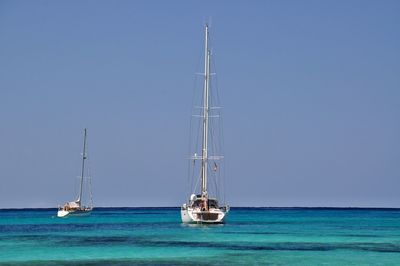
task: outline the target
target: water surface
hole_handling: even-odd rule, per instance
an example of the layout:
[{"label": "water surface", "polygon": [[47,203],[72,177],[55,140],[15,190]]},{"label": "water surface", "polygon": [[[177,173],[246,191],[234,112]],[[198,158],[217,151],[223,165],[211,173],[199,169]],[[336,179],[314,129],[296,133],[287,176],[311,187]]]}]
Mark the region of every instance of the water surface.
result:
[{"label": "water surface", "polygon": [[400,265],[400,209],[329,209],[297,208],[293,209],[279,208],[232,208],[227,223],[222,225],[185,225],[180,222],[180,213],[178,208],[96,208],[89,217],[56,218],[56,209],[0,210],[0,265],[86,265],[203,265]]}]

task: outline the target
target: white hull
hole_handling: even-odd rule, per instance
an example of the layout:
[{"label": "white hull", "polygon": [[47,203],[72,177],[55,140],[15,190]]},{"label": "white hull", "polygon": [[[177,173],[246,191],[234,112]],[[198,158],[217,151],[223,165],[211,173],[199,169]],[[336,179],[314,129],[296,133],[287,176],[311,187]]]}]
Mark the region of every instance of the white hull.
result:
[{"label": "white hull", "polygon": [[224,211],[220,209],[211,209],[207,211],[201,211],[200,209],[196,208],[194,209],[189,207],[187,208],[182,208],[181,211],[181,218],[183,223],[198,223],[213,224],[224,223],[224,222],[229,211],[229,208],[225,211]]},{"label": "white hull", "polygon": [[77,210],[73,211],[59,210],[57,213],[57,217],[63,218],[73,216],[87,216],[91,214],[91,210]]}]

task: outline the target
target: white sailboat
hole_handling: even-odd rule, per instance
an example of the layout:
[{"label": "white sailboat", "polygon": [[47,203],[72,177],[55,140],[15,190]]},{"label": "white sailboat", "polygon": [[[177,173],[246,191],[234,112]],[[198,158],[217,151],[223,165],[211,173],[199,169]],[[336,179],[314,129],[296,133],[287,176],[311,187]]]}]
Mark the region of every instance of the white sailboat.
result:
[{"label": "white sailboat", "polygon": [[88,186],[89,184],[89,206],[85,206],[82,204],[83,200],[83,194],[85,167],[85,162],[87,159],[86,148],[87,130],[85,127],[84,132],[84,138],[82,158],[82,164],[80,180],[80,185],[78,198],[74,201],[70,201],[59,207],[57,215],[59,217],[78,216],[82,216],[89,215],[93,209],[90,177],[89,178]]},{"label": "white sailboat", "polygon": [[[210,102],[210,57],[211,55],[209,47],[209,37],[208,24],[205,27],[205,52],[204,75],[203,97],[201,119],[202,117],[202,133],[201,156],[196,153],[191,157],[194,161],[199,160],[201,161],[200,173],[201,189],[200,193],[193,193],[190,197],[187,203],[183,204],[181,208],[181,218],[183,223],[204,223],[208,224],[219,223],[223,223],[229,211],[229,206],[220,206],[217,198],[210,197],[207,187],[208,183],[208,169],[211,165],[210,161],[223,158],[220,156],[211,156],[208,154],[209,146],[209,126],[210,110],[213,108],[209,106]],[[217,171],[217,165],[214,161],[214,171]]]}]

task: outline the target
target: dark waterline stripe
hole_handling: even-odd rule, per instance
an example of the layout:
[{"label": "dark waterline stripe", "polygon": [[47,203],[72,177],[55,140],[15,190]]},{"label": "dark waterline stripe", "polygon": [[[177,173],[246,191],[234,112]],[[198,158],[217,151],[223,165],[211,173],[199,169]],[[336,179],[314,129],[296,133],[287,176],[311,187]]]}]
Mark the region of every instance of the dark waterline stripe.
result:
[{"label": "dark waterline stripe", "polygon": [[120,259],[86,260],[46,260],[40,261],[40,260],[25,262],[0,262],[0,266],[6,265],[13,266],[38,266],[42,265],[51,266],[68,266],[72,265],[83,266],[108,266],[112,265],[125,266],[129,266],[133,265],[138,266],[169,266],[174,265],[178,266],[191,265],[205,266],[220,265],[231,265],[231,263],[226,263],[206,262],[202,262],[197,259],[188,260],[188,259],[183,260],[173,259],[152,259],[154,258],[146,260],[142,259]]},{"label": "dark waterline stripe", "polygon": [[[244,242],[235,244],[216,242],[193,242],[187,241],[159,240],[159,237],[155,238],[139,236],[84,236],[58,235],[47,235],[36,236],[27,235],[17,238],[20,242],[31,240],[35,241],[39,240],[49,246],[62,246],[66,248],[71,247],[112,246],[125,246],[148,247],[171,247],[194,248],[205,248],[244,251],[328,251],[341,249],[348,250],[400,253],[400,244],[386,243],[359,242],[349,243],[336,243],[304,242],[266,242],[255,245],[251,242]],[[11,237],[10,240],[15,240],[17,237]],[[3,238],[5,241],[8,237]]]}]

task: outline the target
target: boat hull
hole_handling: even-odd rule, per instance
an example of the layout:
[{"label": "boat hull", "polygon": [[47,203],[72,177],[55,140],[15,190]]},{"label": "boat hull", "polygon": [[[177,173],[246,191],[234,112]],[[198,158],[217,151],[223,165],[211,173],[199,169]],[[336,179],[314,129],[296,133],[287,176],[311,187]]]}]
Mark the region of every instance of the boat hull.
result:
[{"label": "boat hull", "polygon": [[72,210],[74,211],[59,210],[57,213],[57,217],[64,218],[74,216],[86,216],[90,215],[92,210]]},{"label": "boat hull", "polygon": [[213,209],[206,211],[202,211],[198,209],[188,208],[182,208],[181,211],[181,218],[183,223],[208,224],[215,224],[224,223],[226,219],[228,212],[220,209]]}]

